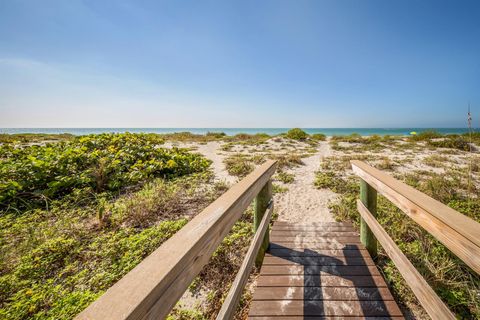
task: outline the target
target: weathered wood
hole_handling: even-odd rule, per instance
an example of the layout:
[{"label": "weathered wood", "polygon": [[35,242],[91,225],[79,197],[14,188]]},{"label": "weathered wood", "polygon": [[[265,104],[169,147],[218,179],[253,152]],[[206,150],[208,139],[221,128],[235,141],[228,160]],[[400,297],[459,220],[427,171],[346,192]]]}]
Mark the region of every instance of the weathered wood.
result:
[{"label": "weathered wood", "polygon": [[280,249],[271,249],[268,251],[272,256],[283,257],[319,257],[323,256],[332,257],[368,257],[369,254],[367,250],[363,249],[364,250],[355,249],[343,250],[339,249],[335,250],[313,250],[309,249],[299,250],[294,250],[287,248]]},{"label": "weathered wood", "polygon": [[308,289],[308,293],[306,295],[304,289],[300,289],[297,287],[291,288],[293,287],[256,287],[253,297],[254,300],[282,300],[287,297],[291,300],[325,300],[348,301],[375,300],[395,300],[387,287],[374,288],[370,287],[315,287]]},{"label": "weathered wood", "polygon": [[346,237],[340,236],[333,238],[309,237],[302,237],[301,235],[293,236],[284,236],[272,235],[270,237],[270,241],[277,243],[291,242],[298,243],[309,243],[313,244],[318,243],[361,243],[359,236],[348,236]]},{"label": "weathered wood", "polygon": [[[365,181],[361,179],[360,184],[360,199],[375,217],[376,216],[377,198],[377,191]],[[362,244],[366,247],[369,252],[371,256],[375,258],[377,255],[377,241],[365,221],[361,217],[360,222],[360,237]]]},{"label": "weathered wood", "polygon": [[[359,319],[354,317],[347,317],[325,316],[270,316],[249,316],[248,319],[257,320],[328,320],[351,319]],[[366,317],[362,316],[361,319],[364,320],[400,320],[405,318],[402,316],[376,316]]]},{"label": "weathered wood", "polygon": [[327,242],[318,242],[314,243],[310,242],[300,242],[302,241],[294,242],[271,242],[269,246],[270,249],[288,248],[298,250],[308,249],[313,250],[347,250],[364,249],[364,247],[359,240],[355,243],[347,243],[331,242],[333,241]]},{"label": "weathered wood", "polygon": [[369,212],[367,207],[358,199],[357,204],[358,210],[363,218],[370,228],[382,246],[396,266],[398,270],[421,304],[432,319],[456,319],[450,311],[411,263],[405,255],[400,250],[371,213]]},{"label": "weathered wood", "polygon": [[343,257],[289,257],[288,259],[285,257],[277,257],[266,253],[264,260],[263,265],[293,265],[297,264],[317,266],[333,266],[350,265],[354,266],[369,265],[376,265],[371,259],[367,260],[363,257],[360,258],[352,257],[347,258]]},{"label": "weathered wood", "polygon": [[275,172],[276,161],[268,161],[261,166],[220,197],[194,218],[178,232],[115,284],[102,296],[75,318],[79,319],[161,319],[165,317],[209,259],[211,255],[234,224]]},{"label": "weathered wood", "polygon": [[271,236],[290,236],[288,237],[297,236],[301,236],[305,238],[317,238],[322,237],[320,238],[342,237],[359,237],[359,233],[355,231],[329,231],[325,232],[321,231],[311,231],[289,230],[275,230],[271,232]]},{"label": "weathered wood", "polygon": [[294,300],[285,300],[281,301],[275,300],[268,300],[257,304],[253,304],[250,311],[250,316],[326,316],[335,316],[339,318],[346,317],[381,316],[403,316],[397,305],[394,301],[337,301],[333,300],[317,301],[306,300],[302,301]]},{"label": "weathered wood", "polygon": [[[360,241],[359,234],[351,237],[352,227],[346,229],[340,224],[315,225],[313,231],[303,229],[309,226],[274,222],[270,238],[287,239],[289,240],[272,242],[264,260],[253,296],[249,314],[250,319],[310,319],[338,319],[375,318],[402,319],[402,315],[389,291],[386,283],[369,254]],[[342,228],[338,229],[325,231],[325,228]]]},{"label": "weathered wood", "polygon": [[319,227],[324,228],[322,227],[337,226],[352,226],[354,225],[350,222],[323,222],[303,223],[297,223],[293,224],[287,221],[283,221],[279,220],[281,221],[276,221],[275,224],[278,227],[286,226],[293,227]]},{"label": "weathered wood", "polygon": [[415,189],[372,167],[360,161],[354,160],[351,162],[353,171],[361,178],[398,207],[411,218],[442,243],[476,272],[480,275],[480,223],[475,221]]},{"label": "weathered wood", "polygon": [[356,232],[356,230],[352,227],[354,226],[326,226],[322,227],[308,226],[294,226],[296,225],[290,226],[285,225],[283,226],[277,226],[275,230],[276,231],[294,231],[315,232],[338,232],[345,231]]},{"label": "weathered wood", "polygon": [[[272,184],[271,180],[269,180],[260,191],[255,199],[254,220],[254,232],[257,231],[268,206],[271,201],[272,197]],[[267,224],[267,230],[264,236],[262,244],[259,249],[256,259],[256,264],[258,267],[261,266],[262,261],[269,244],[269,229]]]},{"label": "weathered wood", "polygon": [[216,318],[217,320],[224,319],[232,319],[235,313],[236,307],[240,299],[255,259],[257,256],[268,228],[273,211],[273,202],[270,202],[257,230],[241,266],[228,294],[224,301],[221,309]]},{"label": "weathered wood", "polygon": [[326,287],[387,287],[382,276],[358,276],[342,275],[344,276],[328,275],[322,276],[318,278],[314,277],[302,275],[298,276],[284,275],[276,275],[272,276],[260,275],[257,281],[258,286],[276,287],[277,286],[283,287],[287,286],[294,287],[319,287],[317,286]]},{"label": "weathered wood", "polygon": [[263,265],[261,271],[261,275],[300,275],[304,274],[323,275],[336,275],[340,276],[357,275],[376,275],[380,276],[381,275],[376,266],[372,265],[368,265],[354,266],[350,265],[346,266],[317,266],[314,268],[305,267],[297,264],[298,265]]}]

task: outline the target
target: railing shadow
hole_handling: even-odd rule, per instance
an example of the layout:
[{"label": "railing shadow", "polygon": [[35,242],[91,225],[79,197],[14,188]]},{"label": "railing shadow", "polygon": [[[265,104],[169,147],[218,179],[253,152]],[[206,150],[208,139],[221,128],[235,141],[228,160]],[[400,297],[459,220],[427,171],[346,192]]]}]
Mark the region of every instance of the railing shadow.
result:
[{"label": "railing shadow", "polygon": [[[352,282],[352,286],[354,286],[358,302],[361,307],[363,316],[369,316],[373,313],[377,316],[390,317],[387,307],[382,299],[382,295],[378,288],[366,262],[360,251],[362,249],[355,245],[346,245],[341,249],[345,258],[345,262],[335,257],[324,255],[310,249],[304,249],[300,251],[285,247],[279,243],[272,242],[270,248],[281,249],[282,254],[276,255],[274,251],[269,249],[268,253],[274,256],[299,264],[303,266],[303,286],[304,290],[303,301],[303,314],[304,318],[314,316],[328,316],[325,307],[325,301],[330,297],[324,297],[322,282],[322,274],[335,275]],[[352,270],[348,270],[347,266],[356,266]],[[354,276],[360,274],[361,278]]]}]

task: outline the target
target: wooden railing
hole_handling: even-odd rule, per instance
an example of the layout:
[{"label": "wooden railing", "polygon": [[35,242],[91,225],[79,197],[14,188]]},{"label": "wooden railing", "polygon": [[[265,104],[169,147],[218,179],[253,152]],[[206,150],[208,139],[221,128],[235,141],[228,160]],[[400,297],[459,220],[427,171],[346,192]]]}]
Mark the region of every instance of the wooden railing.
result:
[{"label": "wooden railing", "polygon": [[380,243],[426,311],[432,319],[456,319],[450,311],[385,231],[376,219],[376,212],[377,192],[384,196],[399,208],[409,217],[421,226],[449,249],[453,253],[480,275],[480,224],[434,199],[380,171],[360,161],[351,161],[353,172],[361,178],[360,193],[360,198],[357,202],[357,207],[361,217],[360,233],[362,242],[374,257],[377,253],[377,241]]},{"label": "wooden railing", "polygon": [[244,261],[228,295],[217,319],[224,319],[232,317],[255,258],[260,262],[268,245],[268,227],[273,208],[271,197],[272,193],[271,177],[276,169],[276,161],[268,161],[230,189],[189,222],[179,231],[103,294],[98,300],[94,302],[76,317],[76,319],[161,319],[168,315],[171,310],[197,275],[207,263],[213,253],[235,223],[255,198],[254,226],[255,234]]}]

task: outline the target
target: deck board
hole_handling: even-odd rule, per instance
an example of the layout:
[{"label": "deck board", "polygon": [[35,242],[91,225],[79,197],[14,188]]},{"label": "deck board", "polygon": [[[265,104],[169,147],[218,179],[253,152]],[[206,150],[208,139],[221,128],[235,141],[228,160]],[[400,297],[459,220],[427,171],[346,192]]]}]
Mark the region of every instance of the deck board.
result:
[{"label": "deck board", "polygon": [[264,319],[329,319],[347,317],[374,319],[403,319],[403,315],[390,292],[385,281],[368,253],[360,242],[359,236],[350,223],[303,224],[301,225],[284,222],[275,222],[270,235],[270,248],[265,256],[250,307],[249,318],[257,320]]}]

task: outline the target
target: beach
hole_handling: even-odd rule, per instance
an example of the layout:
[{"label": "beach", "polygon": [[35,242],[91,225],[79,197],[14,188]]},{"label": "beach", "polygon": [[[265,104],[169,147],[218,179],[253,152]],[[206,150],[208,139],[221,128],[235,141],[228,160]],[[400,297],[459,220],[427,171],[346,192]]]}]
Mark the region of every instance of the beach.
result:
[{"label": "beach", "polygon": [[[359,217],[355,202],[359,194],[359,178],[352,172],[350,160],[360,160],[410,185],[479,222],[480,159],[478,135],[445,135],[431,131],[408,136],[353,135],[339,136],[311,135],[300,129],[295,129],[285,134],[276,135],[258,134],[227,135],[220,133],[195,134],[191,133],[145,134],[102,134],[77,137],[70,135],[2,135],[2,153],[10,155],[2,160],[14,180],[24,182],[24,189],[38,183],[52,199],[32,198],[26,192],[19,192],[17,197],[5,197],[3,201],[10,201],[0,222],[8,227],[2,231],[2,239],[11,239],[2,249],[10,264],[3,266],[3,272],[13,279],[30,267],[30,252],[37,252],[39,261],[49,261],[51,252],[48,246],[58,246],[55,268],[43,267],[44,277],[56,279],[63,270],[73,270],[60,285],[78,295],[106,290],[118,279],[202,211],[209,204],[268,160],[277,160],[277,171],[272,177],[274,209],[272,223],[279,222],[303,225],[330,223],[337,221],[352,223],[358,229]],[[200,314],[210,317],[219,312],[219,305],[215,303],[227,293],[224,284],[232,282],[252,239],[253,207],[250,206],[223,241],[212,258],[172,310],[172,317]],[[380,197],[378,202],[379,220],[395,241],[403,244],[403,251],[417,267],[426,268],[436,282],[452,291],[474,295],[476,283],[467,280],[474,276],[455,263],[455,258],[401,211]],[[384,251],[380,250],[376,265],[392,286],[391,291],[404,313],[415,319],[428,319],[427,315],[409,290]],[[246,318],[259,270],[254,269],[246,286],[243,306],[236,316],[239,320]],[[452,306],[459,312],[474,313],[478,311],[478,300],[473,296],[463,304]],[[57,312],[58,308],[73,315],[78,311],[78,303],[52,309],[47,305],[34,302],[41,312]],[[14,178],[26,173],[22,168],[48,166],[27,179]],[[36,280],[32,275],[31,281],[11,283],[7,295],[29,288],[18,287]],[[51,286],[37,287],[32,294],[49,294],[54,297]],[[95,297],[88,294],[81,306],[86,307]],[[96,188],[79,185],[88,177]],[[69,165],[70,173],[64,177],[63,162]],[[26,151],[25,157],[10,152],[15,149]],[[88,265],[78,264],[83,259],[90,261]],[[91,283],[89,273],[99,280]],[[57,170],[57,174],[37,175]],[[25,221],[18,213],[31,217]],[[69,181],[74,181],[77,185],[72,189]],[[74,255],[66,254],[71,250],[76,250]],[[51,159],[41,163],[37,159]]]}]

